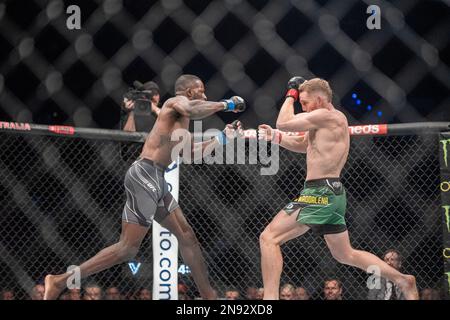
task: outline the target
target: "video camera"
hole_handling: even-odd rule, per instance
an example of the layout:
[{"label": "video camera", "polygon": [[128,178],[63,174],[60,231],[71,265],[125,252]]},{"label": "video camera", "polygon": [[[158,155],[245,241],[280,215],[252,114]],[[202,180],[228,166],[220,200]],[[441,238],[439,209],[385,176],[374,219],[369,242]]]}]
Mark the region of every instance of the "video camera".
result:
[{"label": "video camera", "polygon": [[[152,109],[151,106],[151,101],[153,97],[159,93],[159,88],[157,84],[151,81],[144,83],[144,84],[138,81],[134,81],[133,84],[134,87],[129,89],[124,95],[123,97],[134,102],[134,110],[136,115],[146,115],[151,114]],[[131,111],[123,107],[124,111],[128,112]]]}]

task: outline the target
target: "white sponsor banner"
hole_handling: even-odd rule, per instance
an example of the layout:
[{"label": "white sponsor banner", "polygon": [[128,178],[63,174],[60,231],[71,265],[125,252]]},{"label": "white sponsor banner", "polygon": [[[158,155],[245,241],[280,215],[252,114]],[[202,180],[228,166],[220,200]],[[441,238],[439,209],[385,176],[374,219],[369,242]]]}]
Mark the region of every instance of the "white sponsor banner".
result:
[{"label": "white sponsor banner", "polygon": [[[178,273],[178,243],[176,237],[155,221],[153,221],[152,233],[153,249],[153,300],[178,300]],[[165,172],[165,178],[168,184],[169,190],[176,201],[178,201],[179,185],[179,161],[177,158],[177,161],[172,163]]]}]

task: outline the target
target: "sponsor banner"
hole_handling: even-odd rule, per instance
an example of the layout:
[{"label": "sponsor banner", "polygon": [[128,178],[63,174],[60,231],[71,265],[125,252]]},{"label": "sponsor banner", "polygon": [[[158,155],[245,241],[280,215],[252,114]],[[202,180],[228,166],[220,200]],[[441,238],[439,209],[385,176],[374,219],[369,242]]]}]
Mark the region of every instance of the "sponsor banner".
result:
[{"label": "sponsor banner", "polygon": [[443,245],[442,254],[444,261],[444,287],[446,290],[448,297],[450,297],[450,169],[449,165],[450,137],[450,133],[441,133],[439,136],[439,153],[441,173],[441,179],[439,187],[441,194],[441,204],[440,211],[442,215],[443,231]]},{"label": "sponsor banner", "polygon": [[23,131],[31,131],[31,127],[29,123],[25,123],[9,122],[0,121],[0,129],[12,130]]},{"label": "sponsor banner", "polygon": [[[358,136],[361,135],[386,135],[388,132],[388,128],[387,124],[371,124],[367,125],[349,126],[349,131],[350,135]],[[249,139],[253,139],[257,138],[257,129],[249,129],[244,131],[244,138]],[[305,132],[283,132],[284,135],[299,136],[305,135]]]},{"label": "sponsor banner", "polygon": [[[178,300],[178,242],[175,236],[155,221],[153,221],[152,228],[153,265],[153,300]],[[165,178],[168,184],[169,190],[176,201],[178,201],[179,183],[179,158],[177,161],[172,163],[167,169],[165,173]]]},{"label": "sponsor banner", "polygon": [[75,132],[75,128],[70,126],[64,126],[54,125],[50,125],[48,128],[48,130],[54,133],[68,135],[73,135]]},{"label": "sponsor banner", "polygon": [[[387,134],[388,130],[386,124],[371,124],[367,125],[350,126],[349,131],[351,135],[383,135]],[[23,131],[31,131],[31,127],[29,123],[5,122],[0,121],[0,129],[14,130]],[[58,134],[67,135],[75,135],[75,127],[68,126],[54,125],[48,126],[48,131]],[[244,138],[249,139],[257,139],[257,129],[249,129],[243,131]],[[305,135],[305,132],[282,132],[287,135],[300,136]]]},{"label": "sponsor banner", "polygon": [[26,123],[10,122],[0,121],[0,130],[4,130],[25,131],[45,131],[47,130],[53,133],[59,134],[70,135],[75,134],[75,127],[70,126],[52,125],[48,126],[31,124],[30,123]]},{"label": "sponsor banner", "polygon": [[388,131],[387,124],[381,124],[377,125],[363,125],[351,126],[349,127],[349,131],[351,135],[383,135],[387,134]]},{"label": "sponsor banner", "polygon": [[450,162],[449,162],[450,142],[450,133],[442,133],[440,136],[440,142],[439,140],[440,148],[440,157],[441,169],[447,172],[450,172],[450,166],[449,168]]}]

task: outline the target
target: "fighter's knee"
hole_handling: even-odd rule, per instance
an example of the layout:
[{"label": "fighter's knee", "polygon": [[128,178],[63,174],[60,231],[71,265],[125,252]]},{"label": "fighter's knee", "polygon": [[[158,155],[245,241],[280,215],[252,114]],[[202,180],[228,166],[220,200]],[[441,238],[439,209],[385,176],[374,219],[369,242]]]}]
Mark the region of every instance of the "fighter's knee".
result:
[{"label": "fighter's knee", "polygon": [[410,284],[414,284],[414,285],[416,284],[416,280],[415,276],[411,275],[404,275],[404,279]]},{"label": "fighter's knee", "polygon": [[275,244],[276,244],[276,242],[272,232],[267,228],[260,234],[259,240],[260,244],[260,245]]},{"label": "fighter's knee", "polygon": [[351,264],[351,263],[353,259],[353,252],[351,251],[343,251],[341,252],[336,251],[332,252],[332,255],[335,260],[342,264]]}]

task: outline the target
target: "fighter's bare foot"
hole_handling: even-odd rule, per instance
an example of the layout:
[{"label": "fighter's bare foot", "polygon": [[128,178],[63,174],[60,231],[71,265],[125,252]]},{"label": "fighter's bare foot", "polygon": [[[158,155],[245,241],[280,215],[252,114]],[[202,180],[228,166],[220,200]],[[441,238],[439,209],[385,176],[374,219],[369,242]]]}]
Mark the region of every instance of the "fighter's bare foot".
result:
[{"label": "fighter's bare foot", "polygon": [[53,275],[47,275],[45,278],[45,287],[44,300],[56,300],[64,288],[64,284],[61,284],[57,276]]},{"label": "fighter's bare foot", "polygon": [[405,275],[404,279],[399,282],[398,284],[400,288],[404,294],[406,300],[418,300],[419,296],[416,284],[416,280],[414,276],[409,275]]}]

